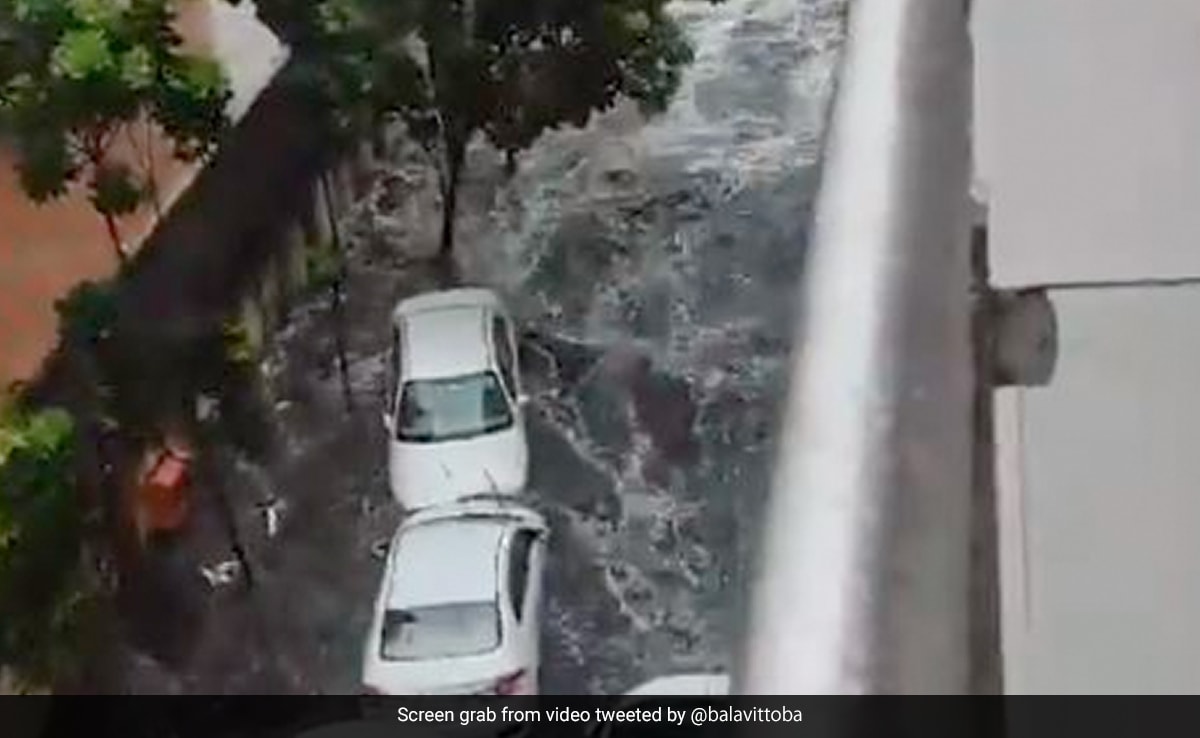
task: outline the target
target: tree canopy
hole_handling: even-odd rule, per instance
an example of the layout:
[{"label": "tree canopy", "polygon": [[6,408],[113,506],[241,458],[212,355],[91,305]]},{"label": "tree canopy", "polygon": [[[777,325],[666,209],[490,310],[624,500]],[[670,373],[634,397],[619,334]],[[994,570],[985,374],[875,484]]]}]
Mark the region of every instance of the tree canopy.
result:
[{"label": "tree canopy", "polygon": [[483,134],[511,160],[546,131],[564,125],[584,126],[592,113],[610,107],[620,96],[636,100],[648,113],[664,109],[678,85],[682,68],[691,61],[691,46],[659,0],[257,0],[258,14],[294,49],[296,77],[321,99],[340,130],[352,133],[389,116],[399,117],[440,163],[443,197],[443,254],[452,250],[457,191],[468,143],[477,132]]},{"label": "tree canopy", "polygon": [[32,411],[9,404],[0,406],[0,666],[10,669],[26,684],[47,684],[74,660],[74,631],[84,594],[79,581],[80,538],[82,526],[82,506],[76,496],[72,464],[74,438],[71,417],[61,410]]},{"label": "tree canopy", "polygon": [[15,148],[22,185],[29,197],[40,202],[64,195],[73,182],[85,184],[94,208],[101,214],[120,254],[115,217],[133,211],[152,194],[153,171],[113,152],[121,134],[137,123],[146,125],[173,141],[175,156],[189,160],[213,152],[224,123],[229,88],[217,62],[182,51],[171,0],[6,0],[0,3],[0,131]]}]

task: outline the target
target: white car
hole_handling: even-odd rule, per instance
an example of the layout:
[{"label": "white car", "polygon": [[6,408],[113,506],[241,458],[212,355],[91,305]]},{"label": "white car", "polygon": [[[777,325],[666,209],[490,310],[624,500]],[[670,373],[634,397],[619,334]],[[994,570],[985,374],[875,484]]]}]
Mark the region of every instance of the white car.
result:
[{"label": "white car", "polygon": [[685,674],[658,678],[645,682],[625,694],[629,696],[729,696],[730,690],[729,676],[722,674]]},{"label": "white car", "polygon": [[538,694],[540,616],[548,529],[541,515],[511,500],[492,497],[469,500],[416,512],[401,524],[392,540],[364,649],[362,682],[368,694]]},{"label": "white car", "polygon": [[527,401],[522,392],[514,325],[493,291],[477,288],[464,288],[425,294],[399,302],[393,313],[392,351],[389,357],[385,425],[389,433],[389,482],[393,497],[410,511],[479,494],[514,495],[524,490],[528,473],[528,449],[522,409]]}]

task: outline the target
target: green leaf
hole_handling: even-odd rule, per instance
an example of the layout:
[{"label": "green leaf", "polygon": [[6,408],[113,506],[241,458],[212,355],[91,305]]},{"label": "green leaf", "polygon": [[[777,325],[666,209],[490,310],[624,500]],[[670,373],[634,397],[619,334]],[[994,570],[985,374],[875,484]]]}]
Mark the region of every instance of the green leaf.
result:
[{"label": "green leaf", "polygon": [[69,7],[82,23],[102,27],[115,25],[121,17],[122,13],[127,12],[130,6],[130,0],[68,0]]},{"label": "green leaf", "polygon": [[123,215],[135,211],[145,199],[146,193],[144,189],[138,182],[131,168],[127,165],[114,163],[105,165],[96,170],[91,185],[91,201],[97,212],[109,216]]},{"label": "green leaf", "polygon": [[50,452],[63,448],[72,436],[74,425],[71,415],[62,409],[53,408],[34,415],[30,420],[25,432],[28,447],[44,452]]},{"label": "green leaf", "polygon": [[106,32],[100,28],[87,28],[66,32],[53,52],[52,59],[52,69],[56,75],[70,79],[79,80],[110,71],[115,67],[115,61]]},{"label": "green leaf", "polygon": [[192,94],[198,97],[209,97],[222,95],[227,87],[227,81],[221,66],[214,61],[201,57],[188,57],[183,59],[182,68],[183,72],[182,77]]},{"label": "green leaf", "polygon": [[0,428],[0,466],[3,466],[11,454],[24,448],[26,444],[26,442],[23,436],[8,428]]},{"label": "green leaf", "polygon": [[627,28],[631,31],[638,34],[643,34],[650,30],[651,26],[651,20],[648,14],[643,10],[637,10],[626,14],[624,18],[624,22]]},{"label": "green leaf", "polygon": [[100,283],[85,281],[72,290],[68,295],[55,303],[55,310],[58,316],[61,333],[81,345],[96,344],[111,335],[117,322],[119,312],[116,289],[112,283]]},{"label": "green leaf", "polygon": [[317,22],[322,33],[332,36],[347,34],[357,30],[362,30],[364,25],[370,23],[370,19],[364,14],[362,4],[356,0],[326,0],[317,4]]},{"label": "green leaf", "polygon": [[62,19],[68,10],[60,0],[13,0],[13,13],[16,20],[28,23],[44,22],[55,17]]},{"label": "green leaf", "polygon": [[222,342],[226,360],[235,365],[245,366],[253,363],[258,355],[258,350],[253,336],[247,324],[242,319],[232,318],[225,321],[222,326]]},{"label": "green leaf", "polygon": [[76,637],[91,593],[79,573],[81,529],[80,503],[76,498],[71,450],[74,440],[72,419],[61,410],[49,409],[38,412],[10,406],[0,408],[0,437],[21,439],[5,445],[10,449],[0,460],[0,660],[22,684],[47,683],[71,667],[80,644]]},{"label": "green leaf", "polygon": [[69,152],[66,138],[59,132],[49,129],[44,131],[30,132],[18,140],[18,173],[22,187],[33,200],[41,202],[64,195],[67,190],[67,185],[76,172],[76,166]]},{"label": "green leaf", "polygon": [[0,113],[10,117],[13,112],[36,100],[37,84],[32,75],[23,71],[12,76],[3,87],[0,96]]},{"label": "green leaf", "polygon": [[134,89],[145,89],[150,87],[154,80],[154,65],[151,51],[143,46],[136,46],[121,56],[121,71],[120,75],[123,82]]},{"label": "green leaf", "polygon": [[206,60],[190,57],[177,60],[174,66],[168,68],[165,84],[157,89],[153,115],[162,128],[174,141],[176,156],[182,159],[192,159],[206,155],[215,149],[227,123],[225,111],[231,94],[220,67]]}]

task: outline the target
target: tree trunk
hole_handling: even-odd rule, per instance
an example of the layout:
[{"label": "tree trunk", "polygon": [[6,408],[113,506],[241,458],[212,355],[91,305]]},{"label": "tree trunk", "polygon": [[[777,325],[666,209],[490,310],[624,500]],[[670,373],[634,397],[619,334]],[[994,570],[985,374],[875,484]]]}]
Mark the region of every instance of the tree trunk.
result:
[{"label": "tree trunk", "polygon": [[346,261],[331,197],[331,189],[328,179],[328,171],[324,170],[320,176],[320,184],[330,228],[331,244],[337,260],[336,275],[331,286],[331,310],[334,326],[335,347],[339,373],[347,413],[352,413],[354,408],[353,394],[349,376],[345,330],[344,302],[345,298]]},{"label": "tree trunk", "polygon": [[110,241],[119,264],[124,265],[127,260],[127,256],[123,250],[121,238],[116,219],[112,214],[104,213],[102,215]]},{"label": "tree trunk", "polygon": [[154,131],[151,123],[147,121],[145,127],[146,174],[152,203],[157,221],[156,226],[161,224],[163,217],[163,208],[155,169],[154,150]]},{"label": "tree trunk", "polygon": [[457,187],[451,183],[446,189],[444,194],[442,227],[439,253],[438,258],[444,260],[452,259],[454,247],[454,224],[457,206]]},{"label": "tree trunk", "polygon": [[460,179],[461,172],[465,155],[465,146],[455,142],[448,142],[447,147],[446,175],[443,184],[443,217],[440,248],[438,258],[446,263],[452,260],[455,242],[454,227],[456,219]]},{"label": "tree trunk", "polygon": [[476,4],[475,0],[463,0],[463,30],[466,46],[470,49],[474,44],[474,37],[476,26]]}]

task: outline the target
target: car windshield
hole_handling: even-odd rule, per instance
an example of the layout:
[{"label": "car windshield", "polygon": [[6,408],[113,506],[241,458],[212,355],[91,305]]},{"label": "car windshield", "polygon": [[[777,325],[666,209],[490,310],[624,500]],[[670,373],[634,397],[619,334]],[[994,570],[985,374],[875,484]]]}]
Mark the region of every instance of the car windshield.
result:
[{"label": "car windshield", "polygon": [[498,431],[513,425],[513,416],[506,397],[497,377],[492,371],[445,379],[409,381],[404,386],[398,413],[397,438],[402,441],[425,443],[465,438]]},{"label": "car windshield", "polygon": [[381,641],[381,657],[386,660],[418,660],[468,656],[487,652],[498,647],[500,640],[500,619],[496,602],[471,602],[432,606],[400,610],[385,611]]}]

